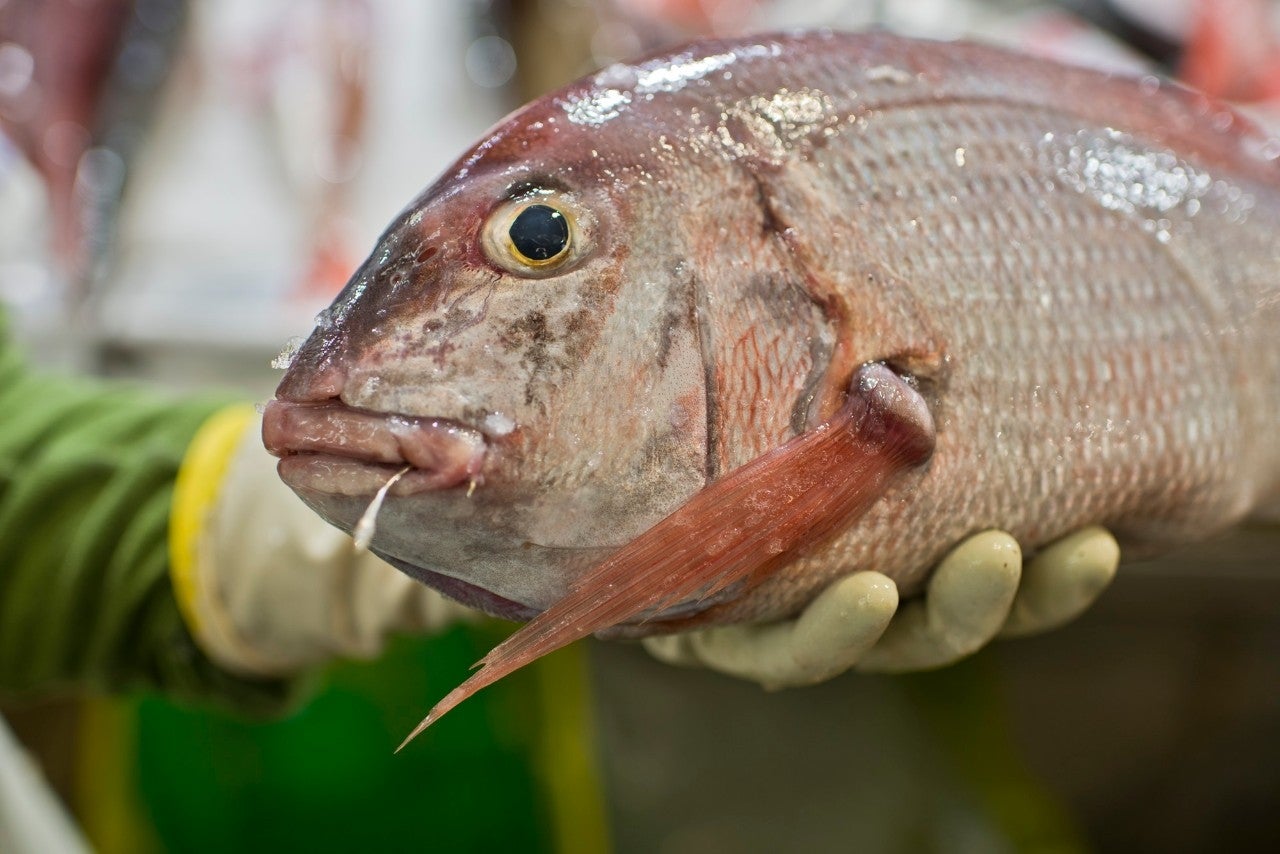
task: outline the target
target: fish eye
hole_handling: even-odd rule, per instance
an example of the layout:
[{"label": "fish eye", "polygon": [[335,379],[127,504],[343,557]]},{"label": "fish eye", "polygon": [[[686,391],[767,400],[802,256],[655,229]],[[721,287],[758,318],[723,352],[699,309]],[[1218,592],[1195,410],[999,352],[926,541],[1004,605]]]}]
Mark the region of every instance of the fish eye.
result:
[{"label": "fish eye", "polygon": [[490,261],[508,272],[527,277],[542,277],[557,272],[584,254],[589,230],[590,218],[565,194],[544,189],[502,203],[490,217],[483,234],[483,248]]},{"label": "fish eye", "polygon": [[570,234],[568,222],[562,212],[548,205],[540,204],[531,204],[518,214],[509,226],[508,237],[515,254],[522,259],[532,264],[545,263],[551,261],[569,250]]}]

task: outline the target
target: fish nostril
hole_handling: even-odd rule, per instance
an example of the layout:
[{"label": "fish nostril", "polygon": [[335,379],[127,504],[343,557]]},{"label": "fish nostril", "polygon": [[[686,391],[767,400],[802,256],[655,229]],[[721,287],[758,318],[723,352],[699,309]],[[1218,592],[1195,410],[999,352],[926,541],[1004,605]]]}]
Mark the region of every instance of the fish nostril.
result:
[{"label": "fish nostril", "polygon": [[427,246],[419,251],[415,256],[415,260],[419,263],[424,263],[436,255],[438,251],[438,247],[434,246]]},{"label": "fish nostril", "polygon": [[347,379],[346,370],[331,364],[315,370],[290,370],[281,382],[276,391],[276,396],[281,399],[300,403],[319,402],[340,397]]}]

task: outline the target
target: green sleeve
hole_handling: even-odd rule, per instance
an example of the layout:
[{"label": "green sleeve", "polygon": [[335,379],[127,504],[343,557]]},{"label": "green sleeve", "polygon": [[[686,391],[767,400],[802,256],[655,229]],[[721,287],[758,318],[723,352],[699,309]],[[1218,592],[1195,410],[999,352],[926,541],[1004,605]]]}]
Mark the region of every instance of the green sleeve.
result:
[{"label": "green sleeve", "polygon": [[293,686],[281,680],[244,680],[219,669],[200,651],[182,621],[170,583],[167,535],[175,475],[188,444],[203,420],[229,401],[210,397],[173,400],[133,386],[36,374],[28,370],[11,342],[0,313],[0,695],[84,689],[114,691],[151,688],[186,699],[214,699],[252,711],[276,709],[287,701]]}]

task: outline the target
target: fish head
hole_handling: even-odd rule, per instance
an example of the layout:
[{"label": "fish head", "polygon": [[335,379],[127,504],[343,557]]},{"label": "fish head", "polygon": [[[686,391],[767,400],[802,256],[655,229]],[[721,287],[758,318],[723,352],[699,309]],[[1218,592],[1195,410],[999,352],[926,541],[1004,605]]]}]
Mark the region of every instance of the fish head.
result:
[{"label": "fish head", "polygon": [[[404,466],[410,471],[390,489],[378,517],[372,549],[410,573],[463,601],[507,617],[524,618],[562,597],[579,573],[674,509],[706,483],[708,408],[696,299],[686,262],[687,238],[672,223],[672,200],[653,158],[637,154],[636,128],[623,125],[575,125],[566,118],[562,100],[536,103],[502,124],[400,214],[297,352],[264,415],[264,437],[285,481],[327,521],[350,532],[380,486]],[[653,127],[643,128],[646,152]]]}]

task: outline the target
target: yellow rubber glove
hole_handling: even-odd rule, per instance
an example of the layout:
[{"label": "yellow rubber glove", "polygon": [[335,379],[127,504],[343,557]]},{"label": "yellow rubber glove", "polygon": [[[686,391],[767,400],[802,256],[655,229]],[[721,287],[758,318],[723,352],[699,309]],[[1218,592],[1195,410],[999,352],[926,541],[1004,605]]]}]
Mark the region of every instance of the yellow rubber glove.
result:
[{"label": "yellow rubber glove", "polygon": [[193,635],[210,658],[234,673],[257,676],[286,676],[333,657],[370,658],[380,653],[390,633],[434,631],[475,613],[442,597],[367,552],[357,553],[349,536],[325,523],[278,479],[275,459],[262,448],[260,419],[250,407],[227,409],[210,419],[191,443],[176,484],[171,527],[171,557],[175,593]]},{"label": "yellow rubber glove", "polygon": [[1101,593],[1115,575],[1120,549],[1108,531],[1092,526],[1061,539],[1040,552],[1024,567],[1020,548],[1011,535],[1000,531],[984,531],[963,541],[945,557],[929,580],[924,597],[899,609],[898,590],[891,579],[877,572],[856,572],[831,585],[795,619],[771,624],[716,627],[679,635],[648,638],[643,642],[650,653],[666,663],[707,668],[760,683],[770,689],[819,683],[853,668],[868,672],[903,672],[942,667],[974,652],[998,636],[1021,636],[1056,628],[1079,616]]}]

